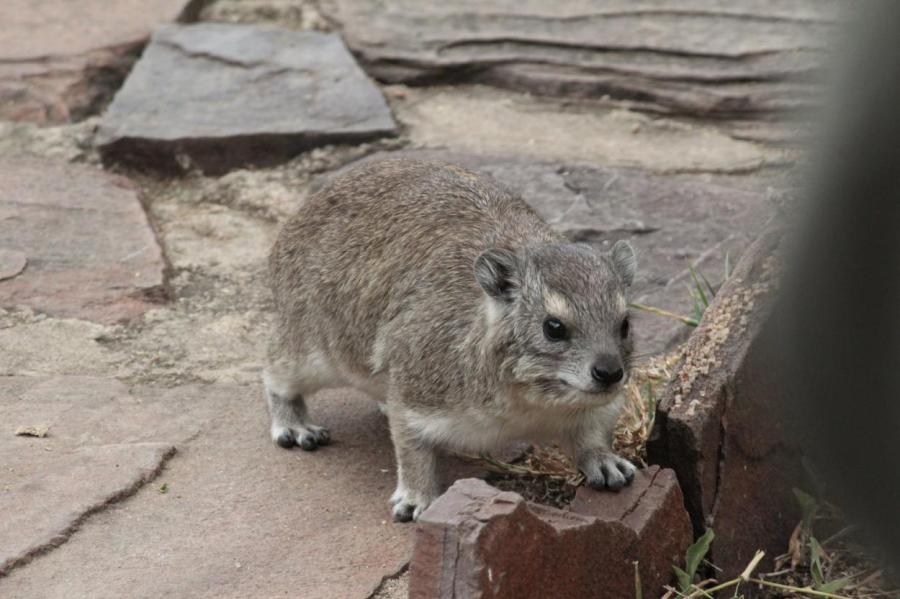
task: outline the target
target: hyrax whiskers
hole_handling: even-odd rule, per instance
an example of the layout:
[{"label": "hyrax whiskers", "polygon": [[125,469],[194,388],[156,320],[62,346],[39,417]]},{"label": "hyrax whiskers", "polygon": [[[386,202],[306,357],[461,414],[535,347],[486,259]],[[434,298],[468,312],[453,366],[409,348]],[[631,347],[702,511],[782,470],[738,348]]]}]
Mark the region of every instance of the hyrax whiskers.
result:
[{"label": "hyrax whiskers", "polygon": [[357,167],[315,194],[281,230],[269,259],[277,316],[264,375],[273,439],[279,446],[312,449],[329,442],[329,432],[310,421],[304,399],[321,388],[349,385],[364,390],[380,403],[388,417],[397,463],[397,488],[391,499],[395,520],[414,520],[440,492],[435,465],[439,448],[477,453],[513,440],[556,442],[571,454],[592,487],[618,489],[632,481],[635,468],[611,450],[612,432],[623,403],[621,392],[632,352],[626,296],[637,266],[630,244],[618,241],[609,252],[566,240],[547,225],[521,200],[488,178],[446,163],[387,159]]}]

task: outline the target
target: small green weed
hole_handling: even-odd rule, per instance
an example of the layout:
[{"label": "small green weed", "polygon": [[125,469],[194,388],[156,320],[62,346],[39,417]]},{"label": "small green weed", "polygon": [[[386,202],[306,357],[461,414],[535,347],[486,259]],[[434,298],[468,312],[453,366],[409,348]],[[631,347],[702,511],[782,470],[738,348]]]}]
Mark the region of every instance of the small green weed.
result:
[{"label": "small green weed", "polygon": [[710,528],[696,541],[687,549],[685,557],[685,569],[678,568],[677,566],[673,566],[679,585],[680,589],[682,593],[688,593],[694,586],[694,579],[699,567],[709,550],[710,545],[715,536],[714,531]]},{"label": "small green weed", "polygon": [[[821,502],[811,495],[795,488],[794,493],[800,510],[801,518],[790,539],[787,554],[775,559],[777,571],[767,574],[753,575],[765,553],[758,551],[741,574],[735,578],[722,582],[711,579],[699,580],[698,572],[716,535],[709,529],[686,552],[684,569],[673,566],[678,588],[668,587],[663,599],[716,599],[727,596],[733,599],[743,599],[742,586],[751,585],[764,592],[764,597],[816,597],[830,599],[849,599],[853,597],[896,597],[895,592],[884,587],[881,570],[866,564],[851,568],[841,547],[835,548],[836,541],[855,528],[850,525],[821,543],[815,535],[816,520],[833,520],[837,512],[831,504]],[[772,578],[785,578],[789,579],[778,583]],[[835,572],[845,575],[836,578]],[[851,593],[844,596],[841,591]],[[790,566],[780,570],[785,564]]]},{"label": "small green weed", "polygon": [[730,255],[726,253],[724,271],[724,276],[721,282],[716,285],[711,284],[707,277],[692,266],[688,267],[692,282],[688,286],[688,292],[693,302],[693,316],[683,316],[667,310],[639,303],[630,303],[633,308],[679,321],[688,326],[697,327],[703,315],[725,282],[731,275]]}]

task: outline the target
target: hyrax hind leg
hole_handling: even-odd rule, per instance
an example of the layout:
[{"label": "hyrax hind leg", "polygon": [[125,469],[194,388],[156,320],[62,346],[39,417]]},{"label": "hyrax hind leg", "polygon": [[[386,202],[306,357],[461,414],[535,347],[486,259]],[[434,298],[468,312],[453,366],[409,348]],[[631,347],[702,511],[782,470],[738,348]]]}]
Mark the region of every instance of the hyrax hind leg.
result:
[{"label": "hyrax hind leg", "polygon": [[307,451],[311,451],[330,442],[330,434],[328,430],[311,422],[309,418],[304,396],[312,393],[322,386],[317,381],[316,373],[310,370],[306,360],[302,360],[298,363],[291,363],[284,359],[272,360],[262,374],[271,421],[271,435],[274,442],[281,447],[289,449],[296,445]]}]

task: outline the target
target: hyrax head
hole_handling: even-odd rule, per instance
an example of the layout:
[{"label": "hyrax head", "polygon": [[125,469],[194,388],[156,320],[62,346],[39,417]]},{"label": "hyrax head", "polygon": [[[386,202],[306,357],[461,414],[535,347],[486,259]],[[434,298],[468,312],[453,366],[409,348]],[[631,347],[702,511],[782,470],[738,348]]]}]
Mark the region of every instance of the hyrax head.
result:
[{"label": "hyrax head", "polygon": [[549,404],[605,404],[612,400],[626,380],[632,347],[626,292],[634,280],[636,261],[633,249],[627,242],[619,241],[608,253],[581,243],[558,243],[524,248],[517,251],[490,248],[475,260],[475,276],[486,295],[488,325],[504,352],[504,375],[511,378],[510,383],[528,386],[533,392],[525,395]]}]

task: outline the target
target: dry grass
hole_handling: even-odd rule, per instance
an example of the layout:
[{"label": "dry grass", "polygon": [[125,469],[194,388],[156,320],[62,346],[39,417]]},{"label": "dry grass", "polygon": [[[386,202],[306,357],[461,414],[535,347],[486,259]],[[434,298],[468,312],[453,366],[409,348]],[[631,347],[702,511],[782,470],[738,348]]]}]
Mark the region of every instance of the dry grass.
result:
[{"label": "dry grass", "polygon": [[[857,527],[844,525],[845,519],[835,507],[800,491],[795,491],[801,508],[802,516],[788,542],[786,553],[775,558],[775,569],[767,573],[754,573],[765,554],[759,550],[740,576],[723,581],[712,578],[696,581],[697,566],[705,556],[710,544],[699,540],[686,551],[686,563],[693,554],[693,567],[689,569],[690,573],[679,571],[677,588],[669,587],[663,599],[712,597],[738,599],[750,596],[767,599],[784,598],[819,597],[834,599],[854,599],[899,598],[900,591],[887,579],[876,558],[868,552],[859,540]],[[714,538],[714,533],[708,529],[704,537]],[[836,531],[825,537],[826,531]],[[825,541],[817,541],[817,535]],[[711,564],[708,571],[716,568]]]},{"label": "dry grass", "polygon": [[644,364],[632,368],[629,379],[624,391],[626,402],[623,412],[615,432],[614,447],[622,456],[641,465],[646,465],[646,443],[654,424],[657,406],[657,399],[672,377],[672,372],[681,356],[681,349],[668,354],[652,358]]},{"label": "dry grass", "polygon": [[765,599],[794,599],[814,597],[822,597],[832,599],[900,599],[900,591],[890,583],[882,569],[874,565],[877,561],[860,545],[847,539],[841,541],[835,540],[824,543],[816,557],[810,551],[797,563],[791,564],[794,556],[790,552],[776,558],[776,567],[772,572],[753,574],[764,553],[760,551],[741,576],[722,582],[712,577],[692,584],[687,588],[677,589],[670,587],[662,599],[713,597],[739,599],[750,597]]},{"label": "dry grass", "polygon": [[[846,525],[845,518],[836,507],[826,502],[812,500],[814,504],[810,509],[808,517],[798,523],[789,541],[786,553],[775,558],[775,570],[757,577],[763,582],[782,585],[782,588],[767,585],[759,596],[769,598],[808,597],[810,589],[837,588],[831,592],[837,596],[854,599],[869,598],[900,598],[900,591],[888,580],[883,569],[877,565],[879,560],[864,547],[857,526]],[[819,542],[815,533],[822,534],[823,541]],[[825,531],[836,531],[825,537]]]}]

